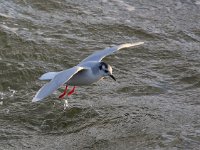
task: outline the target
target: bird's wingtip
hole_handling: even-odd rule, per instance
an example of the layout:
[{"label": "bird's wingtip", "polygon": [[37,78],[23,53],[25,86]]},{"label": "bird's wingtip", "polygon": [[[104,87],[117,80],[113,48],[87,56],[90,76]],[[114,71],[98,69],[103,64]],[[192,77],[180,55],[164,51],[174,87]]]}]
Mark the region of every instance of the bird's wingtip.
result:
[{"label": "bird's wingtip", "polygon": [[35,97],[32,99],[32,102],[36,102],[41,100],[40,99]]},{"label": "bird's wingtip", "polygon": [[129,43],[124,44],[120,45],[120,48],[125,48],[132,47],[144,44],[146,42],[140,41],[142,42]]},{"label": "bird's wingtip", "polygon": [[134,46],[141,45],[145,43],[142,41],[140,42],[133,43],[130,45]]}]

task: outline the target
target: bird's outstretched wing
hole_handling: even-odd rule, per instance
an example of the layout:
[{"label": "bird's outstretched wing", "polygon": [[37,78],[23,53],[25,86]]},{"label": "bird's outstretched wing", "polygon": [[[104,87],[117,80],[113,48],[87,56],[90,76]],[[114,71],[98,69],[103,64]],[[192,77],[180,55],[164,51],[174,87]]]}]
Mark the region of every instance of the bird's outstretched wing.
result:
[{"label": "bird's outstretched wing", "polygon": [[79,63],[80,64],[84,62],[91,61],[96,61],[100,62],[103,58],[115,52],[116,51],[117,51],[123,48],[133,47],[139,45],[144,44],[144,42],[137,42],[135,43],[129,43],[116,46],[107,48],[103,50],[99,51],[96,52],[90,55]]},{"label": "bird's outstretched wing", "polygon": [[67,82],[70,78],[81,70],[86,69],[86,68],[75,66],[75,67],[59,72],[51,81],[43,86],[36,94],[32,101],[33,102],[39,101],[43,99],[51,94],[56,90],[62,85]]}]

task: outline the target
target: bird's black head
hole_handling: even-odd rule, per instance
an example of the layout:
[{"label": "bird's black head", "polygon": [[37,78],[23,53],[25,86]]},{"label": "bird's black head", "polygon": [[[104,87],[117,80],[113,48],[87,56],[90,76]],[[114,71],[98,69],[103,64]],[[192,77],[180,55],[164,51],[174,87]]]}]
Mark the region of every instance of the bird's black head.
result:
[{"label": "bird's black head", "polygon": [[100,70],[103,70],[108,69],[108,64],[107,64],[104,62],[100,62],[99,67]]},{"label": "bird's black head", "polygon": [[116,81],[115,77],[112,75],[112,67],[104,62],[100,62],[99,67],[100,72],[102,75],[103,76],[109,76],[114,80]]}]

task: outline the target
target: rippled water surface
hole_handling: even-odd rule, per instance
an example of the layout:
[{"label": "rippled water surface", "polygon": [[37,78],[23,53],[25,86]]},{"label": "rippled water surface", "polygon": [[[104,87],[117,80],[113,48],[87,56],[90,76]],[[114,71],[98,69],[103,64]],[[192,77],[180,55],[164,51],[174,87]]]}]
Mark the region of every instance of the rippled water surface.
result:
[{"label": "rippled water surface", "polygon": [[[78,149],[125,149],[129,150],[136,149],[199,149],[200,145],[200,39],[200,0],[161,0],[157,1],[151,0],[101,0],[97,1],[89,0],[50,0],[46,1],[36,0],[1,0],[0,5],[0,149]],[[90,86],[77,88],[76,94],[68,98],[69,108],[63,111],[63,102],[57,98],[64,88],[62,88],[40,103],[30,103],[37,90],[45,83],[38,80],[39,75],[49,71],[57,71],[72,67],[94,51],[103,49],[108,46],[137,41],[145,41],[144,45],[133,48],[124,49],[112,56],[103,60],[112,65],[117,82],[113,82],[110,78]]]}]

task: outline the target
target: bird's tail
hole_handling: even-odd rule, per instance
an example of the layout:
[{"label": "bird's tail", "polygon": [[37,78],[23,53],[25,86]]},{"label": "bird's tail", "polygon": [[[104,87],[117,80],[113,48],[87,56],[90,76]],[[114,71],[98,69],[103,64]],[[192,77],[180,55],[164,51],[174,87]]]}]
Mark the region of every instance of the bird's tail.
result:
[{"label": "bird's tail", "polygon": [[41,80],[51,80],[60,72],[48,72],[44,74],[38,79]]}]

